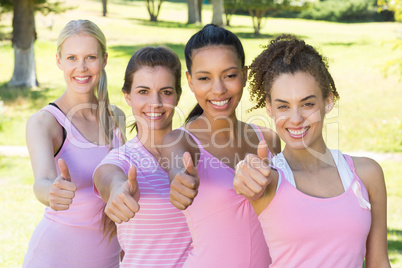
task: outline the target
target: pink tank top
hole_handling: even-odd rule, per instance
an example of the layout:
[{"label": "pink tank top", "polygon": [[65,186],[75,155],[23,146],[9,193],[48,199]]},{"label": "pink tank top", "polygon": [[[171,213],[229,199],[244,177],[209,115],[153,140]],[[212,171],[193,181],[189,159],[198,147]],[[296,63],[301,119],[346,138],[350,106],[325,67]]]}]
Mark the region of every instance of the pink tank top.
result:
[{"label": "pink tank top", "polygon": [[197,167],[200,183],[198,194],[191,205],[184,212],[193,240],[193,247],[183,267],[194,268],[220,268],[224,267],[237,268],[263,268],[268,267],[271,262],[268,250],[258,218],[250,204],[243,196],[237,194],[233,188],[233,182],[234,170],[222,162],[205,150],[199,140],[193,135],[185,129],[181,128],[182,130],[187,132],[192,137],[199,147],[200,155]]},{"label": "pink tank top", "polygon": [[[59,176],[60,172],[57,162],[61,157],[68,166],[71,179],[77,186],[74,199],[68,210],[60,211],[55,211],[49,207],[45,207],[45,217],[54,221],[65,225],[82,227],[99,230],[101,222],[101,213],[104,204],[103,200],[96,196],[93,190],[93,185],[92,174],[97,166],[109,151],[109,145],[99,146],[90,142],[84,138],[81,134],[67,118],[64,113],[54,106],[48,105],[42,109],[52,114],[61,126],[66,130],[67,134],[66,138],[60,150],[54,158],[55,165]],[[114,141],[119,141],[115,134]],[[103,235],[100,230],[98,234]]]},{"label": "pink tank top", "polygon": [[284,173],[279,168],[280,178],[279,185],[275,196],[269,205],[259,216],[272,259],[272,267],[296,267],[300,268],[323,267],[336,267],[361,268],[365,257],[366,249],[366,242],[371,223],[371,217],[370,206],[368,202],[368,194],[364,185],[357,175],[351,157],[344,154],[347,164],[343,167],[338,165],[338,172],[342,168],[350,168],[352,175],[351,184],[342,195],[330,198],[319,198],[307,195],[298,190],[284,177]]}]

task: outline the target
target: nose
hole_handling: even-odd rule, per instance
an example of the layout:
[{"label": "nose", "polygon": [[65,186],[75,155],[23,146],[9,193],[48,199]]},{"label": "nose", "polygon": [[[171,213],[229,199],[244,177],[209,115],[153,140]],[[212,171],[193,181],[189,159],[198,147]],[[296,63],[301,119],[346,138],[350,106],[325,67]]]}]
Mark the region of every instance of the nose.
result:
[{"label": "nose", "polygon": [[163,105],[162,103],[160,94],[156,93],[154,94],[153,94],[150,100],[149,105],[150,107],[155,108],[162,107]]},{"label": "nose", "polygon": [[227,92],[227,90],[224,83],[221,79],[216,79],[213,84],[212,86],[212,90],[211,91],[217,95],[221,95]]},{"label": "nose", "polygon": [[83,59],[84,60],[80,60],[78,63],[77,70],[82,72],[87,71],[87,66],[85,60]]},{"label": "nose", "polygon": [[302,121],[303,123],[303,116],[299,108],[297,106],[289,111],[289,116],[288,118],[289,122],[290,122],[296,125],[301,123]]}]

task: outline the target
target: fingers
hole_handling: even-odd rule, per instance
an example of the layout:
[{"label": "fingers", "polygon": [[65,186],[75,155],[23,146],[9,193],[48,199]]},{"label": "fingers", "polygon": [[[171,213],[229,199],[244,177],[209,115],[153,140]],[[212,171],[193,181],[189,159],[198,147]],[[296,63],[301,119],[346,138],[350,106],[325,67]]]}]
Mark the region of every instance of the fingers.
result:
[{"label": "fingers", "polygon": [[73,183],[64,179],[61,174],[60,176],[56,178],[49,190],[49,197],[48,195],[49,206],[53,209],[57,211],[60,210],[65,210],[69,209],[70,204],[73,202],[73,198],[75,197],[75,191],[77,190],[77,186]]},{"label": "fingers", "polygon": [[129,189],[132,194],[134,194],[138,188],[137,175],[137,171],[136,166],[132,165],[129,170],[128,175],[128,183]]},{"label": "fingers", "polygon": [[268,146],[265,140],[264,139],[259,142],[257,150],[257,154],[260,159],[265,160],[268,158]]},{"label": "fingers", "polygon": [[190,175],[198,178],[198,174],[196,168],[195,169],[193,161],[189,152],[185,152],[183,155],[183,162],[186,172]]},{"label": "fingers", "polygon": [[62,176],[65,180],[71,181],[71,177],[69,173],[68,167],[66,163],[63,159],[60,158],[58,161],[58,165]]},{"label": "fingers", "polygon": [[198,193],[199,182],[198,173],[191,157],[190,153],[186,152],[183,155],[184,170],[176,175],[171,184],[170,200],[173,205],[179,209],[183,210],[190,206]]},{"label": "fingers", "polygon": [[114,198],[107,203],[105,210],[106,215],[112,220],[117,223],[127,222],[134,217],[137,212],[139,211],[140,207],[139,203],[131,196],[127,193],[121,192]]},{"label": "fingers", "polygon": [[254,200],[259,198],[263,193],[271,180],[269,176],[271,172],[271,168],[270,167],[265,160],[261,159],[264,155],[261,148],[260,156],[250,154],[246,156],[246,158],[237,165],[233,183],[236,193],[241,194],[248,199]]}]

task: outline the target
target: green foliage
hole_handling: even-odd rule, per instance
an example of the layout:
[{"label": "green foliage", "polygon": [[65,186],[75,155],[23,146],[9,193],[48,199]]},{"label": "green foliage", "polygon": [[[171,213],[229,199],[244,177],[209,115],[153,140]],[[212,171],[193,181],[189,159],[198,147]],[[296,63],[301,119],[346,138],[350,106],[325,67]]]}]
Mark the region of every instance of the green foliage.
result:
[{"label": "green foliage", "polygon": [[[34,10],[39,12],[46,16],[47,15],[51,13],[57,14],[65,12],[68,10],[75,8],[73,7],[69,7],[65,6],[64,2],[59,1],[45,0],[34,0]],[[0,0],[0,14],[8,12],[12,12],[13,8],[13,0]]]},{"label": "green foliage", "polygon": [[394,16],[396,21],[402,21],[402,0],[378,0],[377,3],[379,12],[386,10],[388,10],[394,12]]},{"label": "green foliage", "polygon": [[373,14],[373,4],[366,0],[328,0],[323,2],[317,2],[307,9],[301,12],[300,15],[301,18],[319,20],[343,22],[367,21]]}]

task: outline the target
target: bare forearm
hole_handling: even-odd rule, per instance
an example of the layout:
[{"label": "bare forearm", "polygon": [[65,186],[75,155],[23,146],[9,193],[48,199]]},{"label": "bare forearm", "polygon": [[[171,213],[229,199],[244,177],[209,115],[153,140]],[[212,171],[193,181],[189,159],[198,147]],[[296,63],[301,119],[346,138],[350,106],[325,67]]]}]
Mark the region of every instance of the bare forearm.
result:
[{"label": "bare forearm", "polygon": [[110,194],[115,187],[119,187],[127,181],[127,176],[124,172],[117,170],[113,166],[109,167],[109,165],[105,165],[98,168],[94,175],[94,184],[100,195],[102,199],[106,202],[109,200]]},{"label": "bare forearm", "polygon": [[49,206],[49,192],[53,182],[52,180],[43,178],[44,179],[36,179],[33,185],[33,190],[36,197],[40,202],[47,206]]}]

